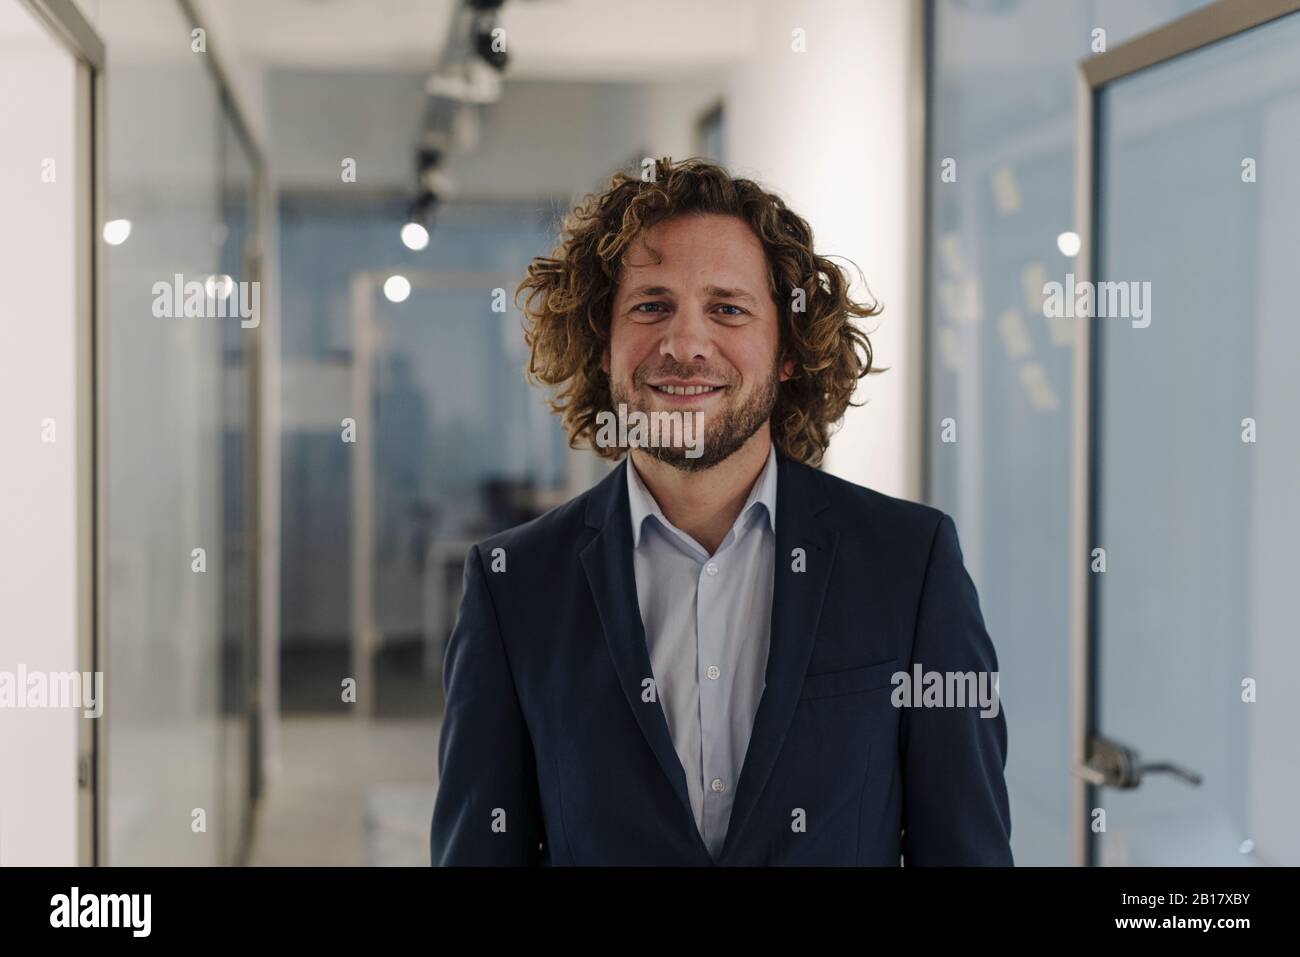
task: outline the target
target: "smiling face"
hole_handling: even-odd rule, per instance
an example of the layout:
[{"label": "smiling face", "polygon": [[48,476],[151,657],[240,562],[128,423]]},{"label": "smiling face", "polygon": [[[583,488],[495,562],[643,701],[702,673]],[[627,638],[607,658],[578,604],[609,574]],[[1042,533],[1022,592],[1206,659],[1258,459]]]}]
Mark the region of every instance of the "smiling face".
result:
[{"label": "smiling face", "polygon": [[691,459],[684,448],[646,448],[648,453],[681,469],[694,471],[709,468],[725,459],[761,430],[765,436],[780,384],[792,371],[778,362],[778,311],[770,292],[767,260],[758,238],[741,219],[707,214],[675,216],[647,229],[631,243],[625,255],[613,301],[610,341],[601,366],[609,374],[612,400],[640,413],[700,411],[704,427],[704,454]]}]

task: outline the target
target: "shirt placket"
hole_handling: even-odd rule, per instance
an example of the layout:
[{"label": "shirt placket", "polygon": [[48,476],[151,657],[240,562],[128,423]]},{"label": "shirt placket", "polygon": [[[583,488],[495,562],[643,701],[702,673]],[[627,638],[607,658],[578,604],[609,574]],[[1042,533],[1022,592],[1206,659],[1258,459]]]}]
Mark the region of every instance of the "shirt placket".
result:
[{"label": "shirt placket", "polygon": [[726,690],[732,682],[726,657],[726,632],[724,590],[731,557],[732,531],[714,555],[706,559],[701,567],[697,595],[697,681],[699,689],[704,806],[705,842],[715,853],[725,831],[735,785],[727,738],[728,704]]}]

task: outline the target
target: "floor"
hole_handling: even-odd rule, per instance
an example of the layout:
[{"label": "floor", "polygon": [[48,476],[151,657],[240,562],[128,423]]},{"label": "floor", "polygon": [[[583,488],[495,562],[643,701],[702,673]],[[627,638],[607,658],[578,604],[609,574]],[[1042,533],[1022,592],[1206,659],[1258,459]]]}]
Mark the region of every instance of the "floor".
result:
[{"label": "floor", "polygon": [[281,723],[281,769],[276,779],[268,781],[258,814],[249,863],[256,866],[428,866],[428,839],[435,787],[438,720],[433,716],[375,719],[354,714],[284,716]]}]

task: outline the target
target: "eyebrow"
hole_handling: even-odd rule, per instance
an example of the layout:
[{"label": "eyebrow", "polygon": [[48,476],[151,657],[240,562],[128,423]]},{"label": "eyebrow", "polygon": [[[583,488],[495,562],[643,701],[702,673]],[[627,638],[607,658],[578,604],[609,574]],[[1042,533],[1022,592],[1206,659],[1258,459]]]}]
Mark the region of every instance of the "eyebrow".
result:
[{"label": "eyebrow", "polygon": [[[716,286],[711,285],[704,288],[707,294],[715,297],[747,300],[751,302],[757,301],[753,295],[741,289]],[[672,295],[671,290],[667,287],[656,285],[638,286],[628,292],[628,297]]]}]

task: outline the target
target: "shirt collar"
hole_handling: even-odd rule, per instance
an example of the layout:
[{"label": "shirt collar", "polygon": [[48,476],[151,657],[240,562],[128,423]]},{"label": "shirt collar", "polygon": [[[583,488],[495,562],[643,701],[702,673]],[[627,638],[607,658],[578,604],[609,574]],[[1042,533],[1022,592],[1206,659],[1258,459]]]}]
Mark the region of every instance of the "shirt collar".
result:
[{"label": "shirt collar", "polygon": [[[653,515],[667,528],[673,527],[640,477],[629,454],[627,461],[627,481],[634,548],[640,545],[641,530],[645,519]],[[777,467],[775,444],[769,446],[769,452],[765,465],[741,510],[734,527],[738,527],[755,507],[764,507],[770,529],[775,532],[775,520],[777,481]]]}]

